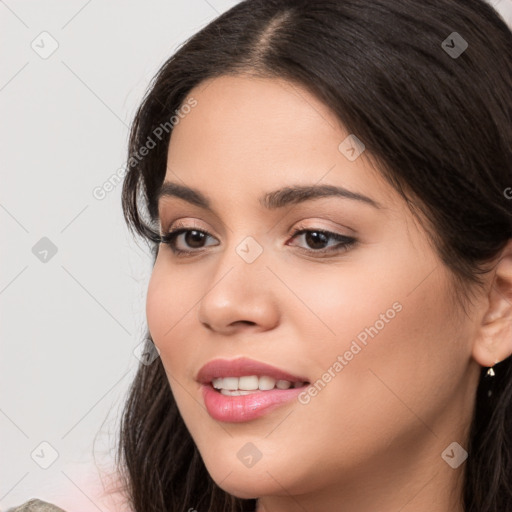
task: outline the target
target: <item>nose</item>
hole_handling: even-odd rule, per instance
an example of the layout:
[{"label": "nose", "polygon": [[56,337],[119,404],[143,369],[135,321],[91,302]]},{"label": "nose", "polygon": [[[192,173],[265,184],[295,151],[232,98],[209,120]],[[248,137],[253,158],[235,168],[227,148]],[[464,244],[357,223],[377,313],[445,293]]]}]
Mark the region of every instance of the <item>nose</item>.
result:
[{"label": "nose", "polygon": [[198,319],[208,329],[217,333],[226,335],[235,334],[241,330],[264,331],[275,328],[279,321],[279,309],[275,292],[277,284],[275,277],[266,266],[265,251],[254,261],[248,263],[233,249],[229,249],[219,256],[215,270],[205,287],[205,292],[198,309]]}]

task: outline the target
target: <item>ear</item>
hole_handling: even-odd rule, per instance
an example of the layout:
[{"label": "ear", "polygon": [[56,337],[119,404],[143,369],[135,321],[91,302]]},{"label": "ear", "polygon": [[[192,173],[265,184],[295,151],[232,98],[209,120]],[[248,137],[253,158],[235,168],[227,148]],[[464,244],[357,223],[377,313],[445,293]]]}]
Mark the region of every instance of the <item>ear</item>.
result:
[{"label": "ear", "polygon": [[488,295],[488,309],[485,311],[473,345],[473,357],[482,367],[491,367],[495,364],[504,360],[512,354],[512,240],[511,238],[503,250],[493,271],[493,276]]}]

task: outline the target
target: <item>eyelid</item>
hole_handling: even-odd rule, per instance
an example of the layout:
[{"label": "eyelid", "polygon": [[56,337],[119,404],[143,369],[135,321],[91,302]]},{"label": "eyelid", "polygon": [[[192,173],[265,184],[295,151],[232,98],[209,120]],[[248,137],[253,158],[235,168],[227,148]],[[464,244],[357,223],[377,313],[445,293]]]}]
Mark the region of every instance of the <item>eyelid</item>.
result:
[{"label": "eyelid", "polygon": [[191,221],[187,221],[182,219],[178,219],[172,222],[171,222],[169,226],[165,229],[160,226],[161,231],[161,235],[164,235],[172,231],[179,229],[183,229],[192,230],[196,229],[202,231],[208,232],[209,235],[213,236],[209,228],[202,227],[197,224],[197,218]]},{"label": "eyelid", "polygon": [[[340,224],[334,222],[335,226],[332,226],[333,222],[330,222],[331,226],[323,226],[322,222],[324,225],[327,219],[315,218],[308,217],[308,218],[299,220],[299,221],[293,223],[290,227],[288,231],[292,232],[292,227],[295,226],[293,230],[300,230],[323,231],[328,232],[349,238],[357,236],[357,232],[355,230]],[[343,230],[348,233],[342,233]]]},{"label": "eyelid", "polygon": [[[190,224],[193,229],[197,229],[211,233],[215,231],[220,235],[224,235],[226,231],[231,231],[215,213],[211,212],[197,212],[198,208],[187,204],[185,208],[176,209],[172,203],[164,208],[158,209],[158,219],[160,222],[161,235],[165,234],[174,229],[180,227],[189,227]],[[203,228],[197,223],[205,223]],[[208,226],[215,226],[212,229]],[[186,224],[181,225],[186,222]]]}]

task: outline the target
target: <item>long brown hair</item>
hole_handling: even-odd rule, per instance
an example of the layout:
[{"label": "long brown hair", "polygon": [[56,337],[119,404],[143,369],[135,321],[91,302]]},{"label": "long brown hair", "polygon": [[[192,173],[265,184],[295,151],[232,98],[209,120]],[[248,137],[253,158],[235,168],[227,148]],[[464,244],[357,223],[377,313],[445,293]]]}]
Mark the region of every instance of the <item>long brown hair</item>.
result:
[{"label": "long brown hair", "polygon": [[[137,112],[130,132],[128,170],[123,184],[122,205],[126,221],[133,232],[147,241],[156,259],[159,241],[156,195],[164,179],[172,115],[176,116],[191,89],[205,80],[225,74],[242,73],[283,78],[303,85],[333,110],[350,133],[356,133],[378,164],[383,177],[400,193],[413,212],[419,210],[429,222],[424,225],[444,264],[453,272],[456,296],[464,307],[488,270],[486,263],[496,257],[512,235],[512,202],[503,191],[512,186],[512,32],[491,6],[481,0],[245,0],[217,18],[181,46],[161,67]],[[191,509],[214,512],[254,511],[256,500],[242,500],[229,495],[213,482],[180,415],[159,357],[151,365],[141,364],[124,408],[119,441],[119,465],[134,512],[185,512]],[[466,512],[512,512],[512,370],[509,358],[497,366],[493,393],[489,398],[484,368],[476,397],[464,477],[464,503]],[[148,144],[149,137],[158,143],[141,159],[138,150]],[[153,344],[148,331],[146,344]]]}]

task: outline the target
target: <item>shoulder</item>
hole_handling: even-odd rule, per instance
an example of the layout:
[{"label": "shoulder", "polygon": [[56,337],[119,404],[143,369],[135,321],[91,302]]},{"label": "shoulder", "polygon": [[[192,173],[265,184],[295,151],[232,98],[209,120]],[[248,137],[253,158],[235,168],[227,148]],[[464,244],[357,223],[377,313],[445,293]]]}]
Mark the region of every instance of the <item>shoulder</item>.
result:
[{"label": "shoulder", "polygon": [[32,499],[16,507],[8,509],[6,512],[67,512],[55,505],[38,499]]}]

